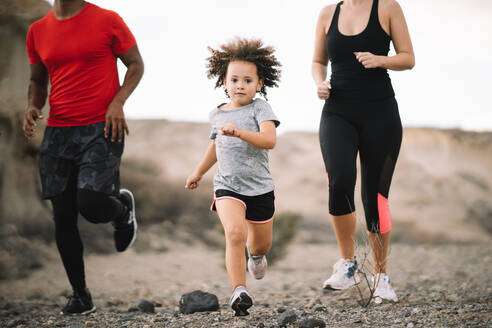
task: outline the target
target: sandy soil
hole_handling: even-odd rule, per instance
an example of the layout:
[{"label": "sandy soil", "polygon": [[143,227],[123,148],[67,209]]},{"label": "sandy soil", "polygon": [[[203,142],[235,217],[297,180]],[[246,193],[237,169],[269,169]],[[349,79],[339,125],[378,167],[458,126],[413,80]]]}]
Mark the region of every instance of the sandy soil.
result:
[{"label": "sandy soil", "polygon": [[[177,246],[164,253],[137,253],[132,249],[121,255],[88,256],[86,263],[88,283],[98,312],[84,317],[64,317],[57,314],[66,301],[62,295],[68,293],[68,285],[61,263],[55,260],[26,279],[0,282],[0,327],[269,327],[278,327],[280,314],[287,310],[294,311],[299,319],[290,326],[298,327],[304,318],[319,318],[329,326],[352,327],[371,326],[386,327],[486,327],[492,325],[492,251],[489,243],[428,245],[395,244],[391,248],[389,273],[399,298],[399,303],[377,305],[373,302],[367,308],[360,305],[357,290],[325,294],[319,287],[331,272],[331,266],[338,257],[336,246],[332,244],[309,244],[297,242],[290,246],[287,257],[270,268],[266,277],[259,281],[248,278],[248,287],[254,297],[255,304],[249,317],[235,318],[227,305],[231,291],[223,264],[222,251],[212,251],[204,247]],[[179,314],[178,301],[182,294],[198,289],[218,295],[221,307],[219,312],[187,315]],[[155,315],[129,311],[142,297],[158,305]],[[361,254],[367,250],[362,247],[357,251]]]}]

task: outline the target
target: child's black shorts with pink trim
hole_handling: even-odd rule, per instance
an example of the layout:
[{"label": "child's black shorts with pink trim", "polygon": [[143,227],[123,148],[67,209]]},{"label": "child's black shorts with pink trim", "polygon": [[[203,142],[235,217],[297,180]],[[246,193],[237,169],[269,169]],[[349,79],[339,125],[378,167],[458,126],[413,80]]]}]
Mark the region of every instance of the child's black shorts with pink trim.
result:
[{"label": "child's black shorts with pink trim", "polygon": [[211,211],[217,212],[216,211],[215,201],[221,199],[233,199],[241,203],[245,207],[246,213],[246,220],[247,220],[253,223],[265,223],[273,220],[273,216],[275,211],[275,201],[274,190],[267,193],[255,196],[247,196],[239,194],[229,190],[219,189],[215,191],[214,201],[211,206]]}]

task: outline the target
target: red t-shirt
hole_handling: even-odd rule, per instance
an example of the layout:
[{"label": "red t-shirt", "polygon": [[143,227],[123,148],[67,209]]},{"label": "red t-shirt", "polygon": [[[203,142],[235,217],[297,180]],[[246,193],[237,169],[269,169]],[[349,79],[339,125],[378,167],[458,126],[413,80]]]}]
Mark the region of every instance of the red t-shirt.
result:
[{"label": "red t-shirt", "polygon": [[30,65],[42,62],[48,71],[51,87],[49,99],[50,105],[50,111],[47,126],[75,126],[86,125],[104,121],[107,109],[120,87],[116,62],[116,55],[126,52],[136,44],[134,37],[120,16],[115,12],[103,9],[90,3],[86,3],[83,9],[76,15],[70,18],[61,20],[56,19],[53,11],[31,25],[28,32],[26,42]]}]

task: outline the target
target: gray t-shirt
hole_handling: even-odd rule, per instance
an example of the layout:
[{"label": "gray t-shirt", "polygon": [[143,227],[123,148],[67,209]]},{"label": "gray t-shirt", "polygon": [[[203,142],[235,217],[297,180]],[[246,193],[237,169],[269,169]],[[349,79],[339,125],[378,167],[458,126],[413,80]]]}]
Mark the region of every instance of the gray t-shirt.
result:
[{"label": "gray t-shirt", "polygon": [[268,159],[268,150],[257,148],[238,138],[221,135],[221,127],[227,123],[233,123],[239,128],[247,130],[259,132],[259,125],[263,122],[272,120],[277,128],[280,123],[267,102],[261,99],[255,99],[252,103],[242,107],[234,109],[222,109],[216,108],[212,110],[209,117],[212,129],[210,139],[215,139],[218,164],[218,169],[214,179],[214,191],[221,189],[226,189],[247,196],[254,196],[263,194],[274,190],[274,184],[269,170]]}]

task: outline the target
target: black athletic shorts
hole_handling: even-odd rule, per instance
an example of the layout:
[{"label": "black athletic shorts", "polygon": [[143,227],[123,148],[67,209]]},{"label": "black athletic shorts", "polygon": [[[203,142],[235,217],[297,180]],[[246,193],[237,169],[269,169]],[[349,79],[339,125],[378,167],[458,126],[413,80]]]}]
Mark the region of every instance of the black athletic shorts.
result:
[{"label": "black athletic shorts", "polygon": [[42,188],[42,195],[43,199],[53,198],[64,191],[72,174],[76,176],[77,188],[102,192],[110,195],[119,196],[120,182],[119,166],[124,147],[124,137],[121,143],[104,137],[104,131],[105,121],[90,125],[69,127],[47,127],[41,146],[39,162],[39,166]]},{"label": "black athletic shorts", "polygon": [[223,189],[215,190],[215,196],[210,210],[216,212],[216,208],[215,204],[216,200],[226,198],[233,199],[241,203],[245,207],[246,213],[246,220],[247,220],[253,223],[265,223],[273,220],[273,216],[275,211],[275,200],[274,191],[255,196],[247,196],[236,193],[235,192]]}]

